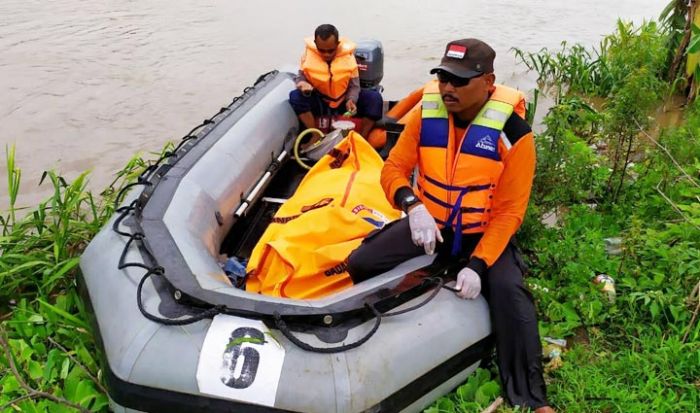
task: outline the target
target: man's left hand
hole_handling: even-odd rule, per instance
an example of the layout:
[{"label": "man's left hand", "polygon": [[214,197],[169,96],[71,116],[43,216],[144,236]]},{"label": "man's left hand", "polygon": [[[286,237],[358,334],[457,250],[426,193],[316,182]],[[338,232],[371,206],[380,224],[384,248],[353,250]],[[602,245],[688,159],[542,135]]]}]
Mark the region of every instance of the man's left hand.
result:
[{"label": "man's left hand", "polygon": [[481,288],[481,281],[479,275],[473,270],[471,268],[465,267],[458,273],[457,280],[455,287],[459,291],[456,293],[460,298],[475,299],[480,294]]},{"label": "man's left hand", "polygon": [[352,100],[347,100],[346,103],[346,108],[350,116],[354,116],[357,112],[357,108],[356,103]]}]

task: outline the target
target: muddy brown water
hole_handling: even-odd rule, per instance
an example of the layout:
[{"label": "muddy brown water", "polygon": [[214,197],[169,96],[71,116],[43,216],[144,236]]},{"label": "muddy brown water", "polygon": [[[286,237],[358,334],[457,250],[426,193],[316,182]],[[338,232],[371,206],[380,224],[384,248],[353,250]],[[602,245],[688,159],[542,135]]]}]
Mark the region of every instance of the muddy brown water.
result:
[{"label": "muddy brown water", "polygon": [[[51,192],[47,185],[37,186],[42,171],[53,168],[69,180],[85,170],[91,170],[89,188],[99,191],[112,181],[114,175],[134,154],[158,151],[168,140],[176,140],[227,103],[265,71],[298,63],[305,36],[311,35],[318,24],[331,22],[354,41],[369,37],[383,42],[385,56],[384,75],[385,99],[398,99],[431,78],[427,71],[437,63],[448,40],[474,36],[489,42],[497,52],[496,68],[497,80],[530,92],[536,85],[536,76],[515,62],[511,46],[533,52],[545,47],[558,49],[562,41],[593,46],[613,30],[618,16],[635,22],[657,18],[666,2],[655,0],[583,0],[575,3],[552,0],[509,1],[487,0],[425,2],[414,0],[357,0],[353,2],[308,1],[166,0],[90,2],[71,0],[5,0],[0,3],[0,147],[15,144],[17,164],[23,174],[18,206],[34,205]],[[7,173],[3,156],[0,171],[0,211],[7,208]]]}]

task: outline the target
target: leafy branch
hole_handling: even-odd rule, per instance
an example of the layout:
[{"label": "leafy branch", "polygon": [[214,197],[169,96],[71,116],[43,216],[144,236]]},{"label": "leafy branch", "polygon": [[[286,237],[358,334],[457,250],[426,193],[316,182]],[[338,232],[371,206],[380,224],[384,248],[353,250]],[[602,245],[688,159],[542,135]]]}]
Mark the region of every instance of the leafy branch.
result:
[{"label": "leafy branch", "polygon": [[42,398],[50,400],[56,403],[62,404],[69,407],[84,413],[92,413],[89,409],[83,407],[66,399],[34,388],[28,385],[16,367],[13,356],[5,335],[5,331],[0,325],[0,345],[8,362],[9,367],[12,373],[15,377],[18,383],[18,384],[28,393],[11,401],[0,407],[1,411],[23,400],[30,399]]},{"label": "leafy branch", "polygon": [[83,370],[83,371],[95,384],[99,389],[99,390],[105,394],[108,394],[107,389],[103,385],[100,380],[95,377],[90,371],[71,354],[72,352],[68,351],[67,349],[57,342],[50,337],[48,337],[47,340],[57,347],[71,360],[79,367]]},{"label": "leafy branch", "polygon": [[697,318],[700,311],[700,281],[696,286],[695,286],[688,299],[689,302],[697,301],[697,304],[682,340],[683,343],[685,343]]},{"label": "leafy branch", "polygon": [[668,149],[660,143],[647,133],[635,118],[634,120],[639,130],[644,136],[650,140],[666,154],[676,167],[688,180],[692,184],[698,188],[700,188],[700,184],[691,176],[686,172],[678,162],[672,155]]}]

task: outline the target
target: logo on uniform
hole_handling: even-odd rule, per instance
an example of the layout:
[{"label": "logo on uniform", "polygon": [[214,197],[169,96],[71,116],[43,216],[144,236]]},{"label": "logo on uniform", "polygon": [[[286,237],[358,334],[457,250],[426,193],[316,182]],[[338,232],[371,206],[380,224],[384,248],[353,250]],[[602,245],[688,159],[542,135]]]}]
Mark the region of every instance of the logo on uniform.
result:
[{"label": "logo on uniform", "polygon": [[479,139],[475,146],[476,147],[481,149],[484,150],[492,152],[496,152],[496,145],[493,139],[490,135],[487,135]]},{"label": "logo on uniform", "polygon": [[447,57],[462,59],[465,55],[468,49],[464,46],[453,44],[454,45],[450,45],[447,51],[446,56]]}]

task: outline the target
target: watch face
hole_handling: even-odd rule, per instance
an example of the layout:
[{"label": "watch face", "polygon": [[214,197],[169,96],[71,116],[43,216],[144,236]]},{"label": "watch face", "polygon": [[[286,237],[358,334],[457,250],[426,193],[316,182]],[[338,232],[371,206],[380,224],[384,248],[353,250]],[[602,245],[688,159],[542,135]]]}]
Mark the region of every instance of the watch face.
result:
[{"label": "watch face", "polygon": [[406,212],[405,210],[416,203],[420,201],[419,200],[415,195],[410,195],[403,200],[402,205],[402,209]]}]

